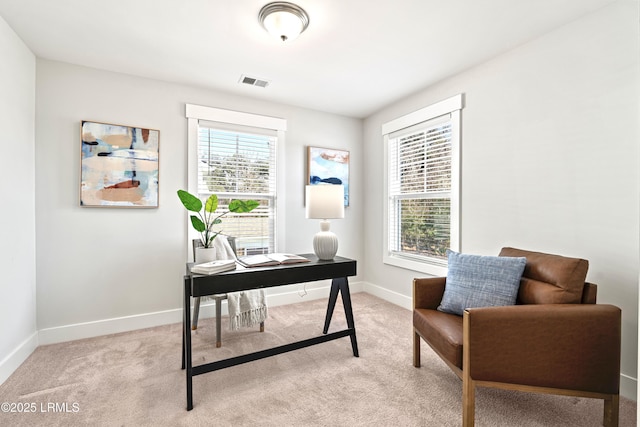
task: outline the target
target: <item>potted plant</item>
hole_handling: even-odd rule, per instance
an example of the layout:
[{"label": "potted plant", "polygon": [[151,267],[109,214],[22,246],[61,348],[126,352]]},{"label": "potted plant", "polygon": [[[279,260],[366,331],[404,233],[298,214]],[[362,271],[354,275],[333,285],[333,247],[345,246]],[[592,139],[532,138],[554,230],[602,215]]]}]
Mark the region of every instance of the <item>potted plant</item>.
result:
[{"label": "potted plant", "polygon": [[191,223],[194,229],[200,233],[200,237],[203,247],[210,254],[203,256],[196,255],[196,262],[205,262],[215,259],[215,254],[212,247],[214,240],[221,232],[212,230],[213,226],[222,222],[221,218],[229,212],[238,213],[243,213],[250,212],[259,206],[259,202],[252,200],[244,200],[234,199],[230,201],[227,212],[214,214],[218,207],[218,197],[214,194],[210,195],[204,204],[204,210],[202,201],[194,195],[184,190],[178,190],[177,193],[180,200],[186,209],[191,212],[195,212],[197,215],[190,215]]}]

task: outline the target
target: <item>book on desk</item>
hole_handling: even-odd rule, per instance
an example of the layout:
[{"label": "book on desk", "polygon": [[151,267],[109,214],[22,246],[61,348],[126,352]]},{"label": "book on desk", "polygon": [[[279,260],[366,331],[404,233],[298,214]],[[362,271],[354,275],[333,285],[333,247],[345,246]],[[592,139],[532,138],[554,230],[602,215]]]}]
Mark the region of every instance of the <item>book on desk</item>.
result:
[{"label": "book on desk", "polygon": [[229,260],[216,260],[209,262],[193,265],[190,270],[192,273],[205,275],[209,275],[236,269],[236,263],[234,259]]},{"label": "book on desk", "polygon": [[268,254],[263,254],[244,256],[237,259],[238,263],[246,267],[256,267],[280,265],[300,263],[309,262],[310,260],[299,255],[284,253],[270,253]]}]

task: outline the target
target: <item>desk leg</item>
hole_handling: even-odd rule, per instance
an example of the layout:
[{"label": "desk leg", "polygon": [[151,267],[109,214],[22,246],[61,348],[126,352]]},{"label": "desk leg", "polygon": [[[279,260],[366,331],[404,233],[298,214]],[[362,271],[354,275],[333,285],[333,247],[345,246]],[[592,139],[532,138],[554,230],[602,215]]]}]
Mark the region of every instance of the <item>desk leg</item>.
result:
[{"label": "desk leg", "polygon": [[342,295],[342,299],[348,328],[352,329],[350,336],[354,357],[359,357],[356,337],[355,332],[355,327],[349,288],[348,284],[348,280],[345,276],[344,278],[333,278],[330,293],[323,332],[323,333],[327,335],[339,291]]},{"label": "desk leg", "polygon": [[222,347],[221,346],[221,305],[222,299],[217,297],[215,298],[216,312],[216,348]]},{"label": "desk leg", "polygon": [[182,334],[182,350],[181,365],[181,369],[184,370],[186,366],[185,365],[185,336],[186,336],[184,328],[185,328],[185,324],[184,319],[183,317]]},{"label": "desk leg", "polygon": [[186,278],[184,282],[184,293],[183,344],[183,370],[186,364],[186,386],[187,406],[187,410],[193,410],[192,385],[193,370],[192,361],[191,325],[190,312],[190,304],[191,282],[191,278]]},{"label": "desk leg", "polygon": [[332,279],[332,281],[329,298],[325,320],[324,328],[322,333],[327,335],[330,324],[334,310],[340,286],[338,281],[343,279]]},{"label": "desk leg", "polygon": [[350,336],[352,347],[354,357],[359,357],[355,331],[355,326],[350,295],[350,292],[347,277],[341,279],[340,288],[342,296],[343,304],[348,328],[353,330]]},{"label": "desk leg", "polygon": [[[184,306],[183,308],[183,312],[182,333],[181,339],[182,343],[182,348],[181,346],[182,351],[181,364],[181,369],[185,370],[185,350],[186,352],[185,339],[186,335],[185,331],[186,323],[184,317]],[[182,292],[185,292],[184,288]]]}]

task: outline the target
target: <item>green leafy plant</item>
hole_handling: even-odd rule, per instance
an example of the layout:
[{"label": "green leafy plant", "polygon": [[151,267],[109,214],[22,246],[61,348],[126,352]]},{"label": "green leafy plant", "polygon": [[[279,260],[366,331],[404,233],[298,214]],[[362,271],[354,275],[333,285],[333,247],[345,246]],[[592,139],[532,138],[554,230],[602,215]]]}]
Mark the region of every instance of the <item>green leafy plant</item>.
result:
[{"label": "green leafy plant", "polygon": [[221,231],[213,231],[212,226],[222,223],[221,218],[230,212],[237,213],[245,213],[250,212],[259,206],[259,202],[252,200],[244,200],[234,199],[230,201],[227,212],[215,214],[218,207],[218,199],[217,195],[213,194],[208,198],[204,204],[204,210],[202,201],[199,198],[184,190],[178,190],[177,193],[180,200],[186,209],[191,212],[195,212],[198,215],[190,215],[191,223],[194,229],[200,233],[202,243],[205,248],[211,247],[212,243]]}]

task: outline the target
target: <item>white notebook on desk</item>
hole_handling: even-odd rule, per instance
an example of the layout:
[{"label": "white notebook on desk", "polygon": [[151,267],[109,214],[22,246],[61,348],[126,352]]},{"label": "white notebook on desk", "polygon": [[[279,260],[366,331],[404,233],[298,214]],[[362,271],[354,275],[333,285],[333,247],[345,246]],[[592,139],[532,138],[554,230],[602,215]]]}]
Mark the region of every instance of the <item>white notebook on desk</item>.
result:
[{"label": "white notebook on desk", "polygon": [[190,268],[192,273],[208,275],[236,269],[236,265],[235,260],[215,260],[213,261],[195,265]]}]

